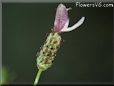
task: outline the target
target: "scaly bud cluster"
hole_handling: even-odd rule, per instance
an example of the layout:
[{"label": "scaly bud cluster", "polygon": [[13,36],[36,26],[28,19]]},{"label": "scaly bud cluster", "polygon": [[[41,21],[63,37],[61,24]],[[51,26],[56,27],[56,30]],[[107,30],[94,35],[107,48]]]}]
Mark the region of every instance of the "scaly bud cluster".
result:
[{"label": "scaly bud cluster", "polygon": [[43,71],[49,68],[49,66],[50,68],[52,64],[58,50],[60,46],[61,38],[61,36],[56,32],[51,32],[47,38],[42,48],[41,49],[41,50],[37,56],[37,63],[38,69],[41,69]]}]

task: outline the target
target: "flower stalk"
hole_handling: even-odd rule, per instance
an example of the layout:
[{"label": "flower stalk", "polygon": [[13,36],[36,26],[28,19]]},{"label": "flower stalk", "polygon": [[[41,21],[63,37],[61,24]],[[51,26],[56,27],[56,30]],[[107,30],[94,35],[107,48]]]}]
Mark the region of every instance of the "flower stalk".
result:
[{"label": "flower stalk", "polygon": [[40,68],[39,71],[38,71],[34,82],[34,86],[36,86],[38,84],[40,76],[41,76],[42,70]]}]

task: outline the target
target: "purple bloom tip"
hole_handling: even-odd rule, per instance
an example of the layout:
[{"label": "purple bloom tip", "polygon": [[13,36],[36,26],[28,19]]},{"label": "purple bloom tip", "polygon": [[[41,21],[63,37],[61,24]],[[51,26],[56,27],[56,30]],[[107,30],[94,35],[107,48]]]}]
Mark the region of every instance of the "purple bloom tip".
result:
[{"label": "purple bloom tip", "polygon": [[84,21],[85,17],[83,17],[79,20],[80,21],[71,27],[68,27],[69,23],[68,10],[72,9],[70,8],[66,8],[65,5],[61,4],[59,4],[57,8],[56,13],[54,25],[54,32],[58,32],[59,33],[64,32],[68,32],[73,30],[80,26]]}]

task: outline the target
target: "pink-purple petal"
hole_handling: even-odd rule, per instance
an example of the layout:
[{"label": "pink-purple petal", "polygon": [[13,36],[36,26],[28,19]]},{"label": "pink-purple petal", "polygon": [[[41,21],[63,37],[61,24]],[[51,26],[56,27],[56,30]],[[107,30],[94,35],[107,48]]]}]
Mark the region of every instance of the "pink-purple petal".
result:
[{"label": "pink-purple petal", "polygon": [[61,31],[66,23],[69,19],[68,17],[68,13],[67,9],[63,4],[59,4],[59,6],[57,8],[55,20],[54,25],[54,31],[57,32],[61,32]]}]

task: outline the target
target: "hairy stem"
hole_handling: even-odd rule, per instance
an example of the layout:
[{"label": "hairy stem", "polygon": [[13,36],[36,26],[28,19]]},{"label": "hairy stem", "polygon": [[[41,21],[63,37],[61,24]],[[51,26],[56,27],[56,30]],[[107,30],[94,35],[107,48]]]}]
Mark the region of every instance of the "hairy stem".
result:
[{"label": "hairy stem", "polygon": [[34,82],[34,86],[36,86],[38,83],[40,76],[42,72],[42,70],[40,68],[39,71],[38,71]]}]

